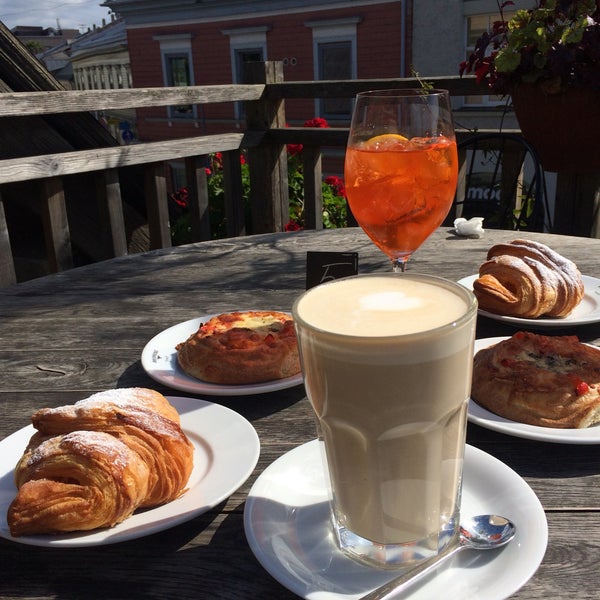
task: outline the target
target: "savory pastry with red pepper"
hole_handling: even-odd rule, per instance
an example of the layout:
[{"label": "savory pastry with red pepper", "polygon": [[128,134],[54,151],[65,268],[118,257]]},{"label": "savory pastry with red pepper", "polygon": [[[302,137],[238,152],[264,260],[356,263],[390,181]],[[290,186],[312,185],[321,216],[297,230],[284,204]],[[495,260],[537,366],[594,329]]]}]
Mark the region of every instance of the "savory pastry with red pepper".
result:
[{"label": "savory pastry with red pepper", "polygon": [[481,350],[475,354],[471,396],[481,406],[498,415],[515,421],[544,427],[567,428],[585,428],[600,422],[600,349],[580,343],[576,336],[547,336],[526,332],[518,332],[511,337],[487,348]]},{"label": "savory pastry with red pepper", "polygon": [[201,324],[198,330],[186,340],[176,346],[178,363],[187,374],[210,383],[234,385],[259,383],[293,376],[300,372],[300,366],[295,329],[292,317],[285,313],[272,311],[239,311],[218,315]]}]

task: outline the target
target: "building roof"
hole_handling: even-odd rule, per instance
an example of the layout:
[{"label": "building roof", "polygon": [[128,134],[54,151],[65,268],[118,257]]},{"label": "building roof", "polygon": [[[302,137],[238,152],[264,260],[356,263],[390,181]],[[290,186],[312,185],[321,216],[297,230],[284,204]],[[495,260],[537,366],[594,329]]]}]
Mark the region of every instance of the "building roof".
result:
[{"label": "building roof", "polygon": [[77,59],[92,54],[96,54],[125,49],[127,48],[127,34],[124,19],[115,19],[108,24],[100,28],[95,28],[85,33],[72,42],[71,47],[71,59]]}]

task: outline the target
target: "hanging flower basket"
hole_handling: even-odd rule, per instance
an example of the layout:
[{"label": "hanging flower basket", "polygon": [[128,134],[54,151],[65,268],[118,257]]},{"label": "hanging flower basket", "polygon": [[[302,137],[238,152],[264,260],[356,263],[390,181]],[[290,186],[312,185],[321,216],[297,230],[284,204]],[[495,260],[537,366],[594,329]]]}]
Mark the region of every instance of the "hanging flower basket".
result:
[{"label": "hanging flower basket", "polygon": [[584,88],[573,88],[554,94],[546,94],[538,85],[519,83],[513,90],[512,97],[515,113],[524,137],[534,146],[546,171],[579,172],[600,171],[600,91]]}]

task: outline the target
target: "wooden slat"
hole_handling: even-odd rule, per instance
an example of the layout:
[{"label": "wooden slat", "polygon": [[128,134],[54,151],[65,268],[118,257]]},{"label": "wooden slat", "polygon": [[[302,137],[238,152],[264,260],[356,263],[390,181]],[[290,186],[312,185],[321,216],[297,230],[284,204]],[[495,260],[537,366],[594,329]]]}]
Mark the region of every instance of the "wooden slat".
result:
[{"label": "wooden slat", "polygon": [[264,85],[252,85],[237,84],[233,85],[217,85],[178,87],[141,88],[110,90],[75,90],[5,93],[0,94],[0,117],[13,116],[24,116],[91,111],[163,106],[186,104],[200,104],[254,100],[259,100],[264,90]]},{"label": "wooden slat", "polygon": [[241,172],[240,155],[239,151],[229,151],[222,154],[223,166],[223,173],[225,204],[226,226],[226,233],[228,237],[234,237],[246,235],[245,213],[242,200],[243,192],[241,181]]},{"label": "wooden slat", "polygon": [[[297,98],[320,98],[351,97],[360,92],[376,89],[399,89],[418,88],[422,85],[420,80],[416,78],[385,78],[379,79],[333,80],[280,82],[269,82],[266,91],[266,95],[270,100]],[[434,88],[448,90],[451,96],[474,95],[480,95],[487,90],[477,83],[475,77],[471,76],[462,77],[456,76],[427,77],[426,82],[432,84]]]},{"label": "wooden slat", "polygon": [[322,156],[320,148],[312,146],[304,145],[302,153],[302,159],[304,179],[304,225],[305,229],[323,229],[323,221],[322,214],[323,208],[322,185]]},{"label": "wooden slat", "polygon": [[347,143],[349,128],[347,127],[314,128],[306,127],[280,127],[278,128],[271,128],[265,132],[265,142],[284,144],[304,144],[324,147],[325,146],[334,146],[345,147]]},{"label": "wooden slat", "polygon": [[0,161],[0,184],[95,171],[176,159],[202,154],[237,149],[244,138],[243,134],[232,133],[209,136],[205,136],[108,148],[36,156]]},{"label": "wooden slat", "polygon": [[146,201],[149,231],[150,233],[150,249],[168,248],[172,245],[171,238],[168,207],[168,201],[165,170],[165,163],[151,163],[145,169],[145,179]]},{"label": "wooden slat", "polygon": [[4,210],[4,204],[0,193],[0,286],[13,285],[16,281],[16,276],[14,262],[10,240],[10,236]]},{"label": "wooden slat", "polygon": [[[248,149],[251,186],[250,193],[253,233],[282,231],[289,220],[289,198],[287,174],[287,153],[284,143],[270,143],[265,139],[263,143],[257,147]],[[263,131],[273,128],[284,128],[286,124],[284,105],[281,99],[272,101],[252,102],[246,103],[246,121],[249,129]],[[246,63],[246,74],[250,81],[269,84],[283,80],[283,68],[281,63]]]},{"label": "wooden slat", "polygon": [[[287,82],[281,81],[264,83],[149,88],[139,88],[112,90],[65,90],[55,89],[51,91],[7,93],[0,94],[0,116],[24,116],[117,109],[164,106],[183,104],[206,104],[210,103],[260,100],[265,93],[268,99],[352,97],[358,92],[374,89],[414,88],[421,84],[416,78],[386,78],[388,79],[333,80]],[[452,96],[461,95],[481,94],[481,87],[476,84],[474,77],[427,77],[435,87],[449,90]]]},{"label": "wooden slat", "polygon": [[41,192],[42,213],[48,258],[50,269],[54,272],[70,269],[74,266],[73,259],[70,234],[63,185],[60,178],[50,178],[42,181]]},{"label": "wooden slat", "polygon": [[186,158],[185,163],[188,192],[188,206],[190,213],[191,221],[192,237],[194,241],[204,241],[211,239],[211,231],[209,207],[209,199],[207,183],[206,165],[207,159],[205,155]]},{"label": "wooden slat", "polygon": [[103,235],[106,258],[127,255],[127,241],[118,171],[117,169],[109,169],[97,173],[95,178],[96,182],[96,191],[99,207],[101,236]]}]

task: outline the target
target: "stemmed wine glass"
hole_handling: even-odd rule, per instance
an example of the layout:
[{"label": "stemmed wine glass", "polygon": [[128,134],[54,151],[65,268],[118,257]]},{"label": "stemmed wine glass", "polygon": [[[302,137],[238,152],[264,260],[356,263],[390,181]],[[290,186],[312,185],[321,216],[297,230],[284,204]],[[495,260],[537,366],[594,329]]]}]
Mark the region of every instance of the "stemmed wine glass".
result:
[{"label": "stemmed wine glass", "polygon": [[443,221],[450,209],[456,191],[458,167],[457,151],[449,95],[445,90],[407,89],[372,91],[357,94],[351,125],[345,160],[345,180],[347,196],[351,210],[358,223],[374,243],[390,257],[395,273],[404,271],[410,257]]}]

